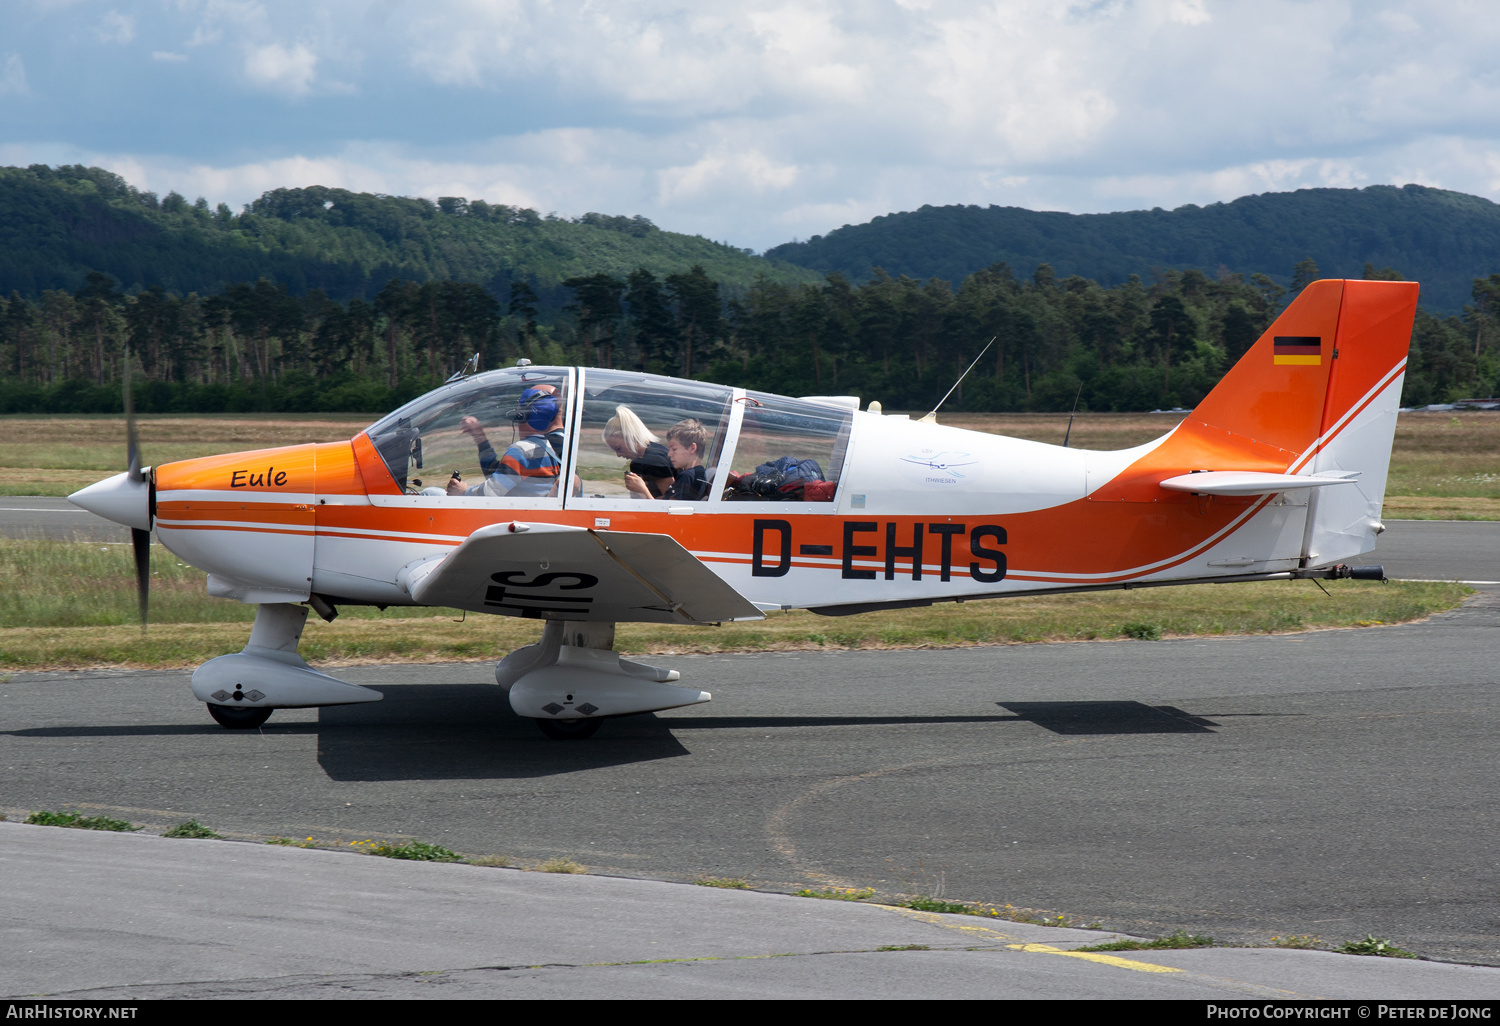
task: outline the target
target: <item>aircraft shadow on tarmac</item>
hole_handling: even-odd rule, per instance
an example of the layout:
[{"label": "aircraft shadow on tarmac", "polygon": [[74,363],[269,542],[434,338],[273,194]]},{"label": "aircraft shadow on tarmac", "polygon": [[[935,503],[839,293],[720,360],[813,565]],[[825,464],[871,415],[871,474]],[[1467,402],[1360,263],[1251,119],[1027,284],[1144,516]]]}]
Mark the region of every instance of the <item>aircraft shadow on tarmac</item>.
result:
[{"label": "aircraft shadow on tarmac", "polygon": [[[582,742],[558,742],[543,737],[532,722],[513,713],[503,692],[491,685],[381,685],[383,702],[322,708],[317,725],[291,724],[287,729],[312,728],[318,733],[318,761],[331,780],[488,779],[547,776],[583,770],[670,758],[691,754],[675,734],[697,730],[931,723],[1017,722],[1018,716],[837,716],[723,717],[641,714],[610,720],[595,737]],[[264,729],[274,729],[274,717]]]},{"label": "aircraft shadow on tarmac", "polygon": [[1001,702],[997,704],[1024,719],[1055,733],[1065,735],[1161,734],[1166,733],[1215,733],[1211,728],[1221,725],[1171,706],[1150,706],[1136,701],[1081,701],[1077,702]]},{"label": "aircraft shadow on tarmac", "polygon": [[383,703],[322,708],[318,724],[320,765],[333,780],[369,780],[536,777],[690,755],[675,733],[708,730],[928,724],[1033,723],[1055,733],[1066,735],[1212,733],[1218,724],[1171,706],[1154,707],[1133,701],[998,703],[1013,715],[965,716],[755,716],[751,717],[643,714],[612,720],[596,736],[580,744],[543,739],[532,723],[514,714],[501,691],[486,685],[387,685]]},{"label": "aircraft shadow on tarmac", "polygon": [[[531,722],[514,714],[504,693],[490,685],[382,685],[383,702],[320,708],[317,723],[269,721],[261,730],[268,734],[316,734],[319,764],[332,780],[492,779],[537,777],[690,755],[674,732],[852,726],[1030,723],[1059,735],[1210,734],[1221,724],[1172,706],[1152,706],[1133,701],[997,702],[1011,715],[865,716],[722,716],[641,714],[612,720],[597,736],[580,743],[545,739]],[[257,731],[227,731],[207,722],[199,724],[80,725],[25,729],[4,733],[32,737],[109,737],[217,735],[228,745],[256,736]]]}]

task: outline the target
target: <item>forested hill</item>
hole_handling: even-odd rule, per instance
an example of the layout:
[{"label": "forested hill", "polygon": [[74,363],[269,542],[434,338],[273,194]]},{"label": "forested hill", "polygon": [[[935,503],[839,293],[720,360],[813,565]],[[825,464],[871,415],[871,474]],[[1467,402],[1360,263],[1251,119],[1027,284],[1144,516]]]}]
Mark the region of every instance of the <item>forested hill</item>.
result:
[{"label": "forested hill", "polygon": [[1246,196],[1229,203],[1090,215],[1032,211],[1013,207],[943,206],[892,214],[771,249],[764,255],[823,272],[838,271],[857,281],[866,280],[876,266],[892,275],[960,281],[975,271],[1003,261],[1023,275],[1045,262],[1061,277],[1076,275],[1108,285],[1122,283],[1133,273],[1150,282],[1153,269],[1198,269],[1214,277],[1221,267],[1244,274],[1262,273],[1286,285],[1296,264],[1311,257],[1325,277],[1362,277],[1365,263],[1421,283],[1424,307],[1455,314],[1470,300],[1473,281],[1500,266],[1500,206],[1480,197],[1414,185],[1341,189],[1314,189]]},{"label": "forested hill", "polygon": [[546,306],[561,306],[572,295],[559,284],[570,277],[603,273],[622,276],[640,267],[659,275],[681,273],[696,265],[732,290],[749,286],[758,274],[787,283],[819,280],[821,275],[789,264],[773,264],[746,251],[699,237],[662,231],[645,218],[588,214],[572,220],[540,216],[536,211],[450,197],[431,202],[318,187],[269,191],[238,215],[221,203],[215,210],[172,193],[164,198],[134,189],[118,176],[96,167],[0,167],[0,297],[15,292],[34,298],[49,289],[77,290],[91,271],[106,272],[132,293],[155,285],[178,295],[216,293],[229,284],[266,278],[284,285],[294,295],[321,288],[332,299],[371,298],[392,278],[473,282],[498,295],[513,280],[528,280]]}]

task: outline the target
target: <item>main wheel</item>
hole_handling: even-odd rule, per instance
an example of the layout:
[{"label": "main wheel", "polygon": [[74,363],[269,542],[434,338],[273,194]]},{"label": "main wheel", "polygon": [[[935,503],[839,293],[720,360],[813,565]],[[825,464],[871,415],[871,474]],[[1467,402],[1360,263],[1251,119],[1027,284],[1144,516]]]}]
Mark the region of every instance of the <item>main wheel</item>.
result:
[{"label": "main wheel", "polygon": [[251,729],[261,726],[270,716],[274,709],[263,707],[238,707],[207,703],[207,708],[211,716],[221,725],[230,729]]},{"label": "main wheel", "polygon": [[534,721],[542,732],[549,738],[559,740],[579,740],[591,737],[602,725],[602,719],[590,718],[563,720],[538,718]]}]

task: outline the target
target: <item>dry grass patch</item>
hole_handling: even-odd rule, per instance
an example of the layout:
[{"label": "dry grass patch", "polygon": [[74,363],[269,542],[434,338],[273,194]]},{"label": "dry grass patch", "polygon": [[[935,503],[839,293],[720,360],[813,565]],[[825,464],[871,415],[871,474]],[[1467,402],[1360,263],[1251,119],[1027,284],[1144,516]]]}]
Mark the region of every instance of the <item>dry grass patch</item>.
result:
[{"label": "dry grass patch", "polygon": [[1395,496],[1385,499],[1382,516],[1387,521],[1400,519],[1486,521],[1500,520],[1500,498],[1479,497],[1423,496]]},{"label": "dry grass patch", "polygon": [[[950,426],[1059,445],[1068,437],[1069,446],[1075,448],[1108,451],[1132,447],[1158,438],[1173,429],[1183,418],[1183,414],[1110,413],[1080,413],[1073,421],[1071,435],[1068,435],[1069,413],[1020,414],[1014,413],[939,413],[939,422]],[[913,419],[924,415],[926,410],[913,414]]]},{"label": "dry grass patch", "polygon": [[1398,420],[1387,491],[1391,496],[1442,497],[1468,497],[1500,500],[1500,414],[1490,412],[1436,413],[1403,413]]},{"label": "dry grass patch", "polygon": [[[143,415],[137,418],[144,461],[151,465],[227,452],[318,442],[347,440],[373,422],[376,416],[329,414],[229,414],[221,415]],[[26,468],[117,471],[126,467],[125,422],[121,415],[13,415],[0,418],[6,429],[0,442],[0,466],[13,471]]]},{"label": "dry grass patch", "polygon": [[565,858],[555,858],[540,862],[535,868],[537,872],[582,875],[587,874],[587,868],[581,864],[573,860]]},{"label": "dry grass patch", "polygon": [[65,496],[100,480],[109,473],[124,469],[124,463],[108,469],[87,469],[79,470],[0,466],[0,496]]}]

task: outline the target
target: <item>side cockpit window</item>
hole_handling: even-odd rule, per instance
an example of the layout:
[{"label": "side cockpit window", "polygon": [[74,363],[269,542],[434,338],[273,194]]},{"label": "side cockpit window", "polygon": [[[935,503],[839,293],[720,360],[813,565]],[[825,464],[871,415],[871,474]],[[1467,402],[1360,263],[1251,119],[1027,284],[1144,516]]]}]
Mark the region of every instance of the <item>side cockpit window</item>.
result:
[{"label": "side cockpit window", "polygon": [[746,406],[725,498],[732,501],[777,501],[832,502],[835,496],[847,448],[853,412],[845,407],[752,392],[739,401]]},{"label": "side cockpit window", "polygon": [[471,498],[541,498],[558,495],[566,453],[567,371],[554,368],[529,368],[481,374],[426,395],[372,426],[367,433],[396,482],[409,495],[448,496],[456,500]]},{"label": "side cockpit window", "polygon": [[732,390],[722,386],[620,371],[593,369],[584,371],[583,404],[577,440],[579,454],[576,469],[580,496],[596,499],[659,499],[690,503],[710,500],[728,430]]}]

